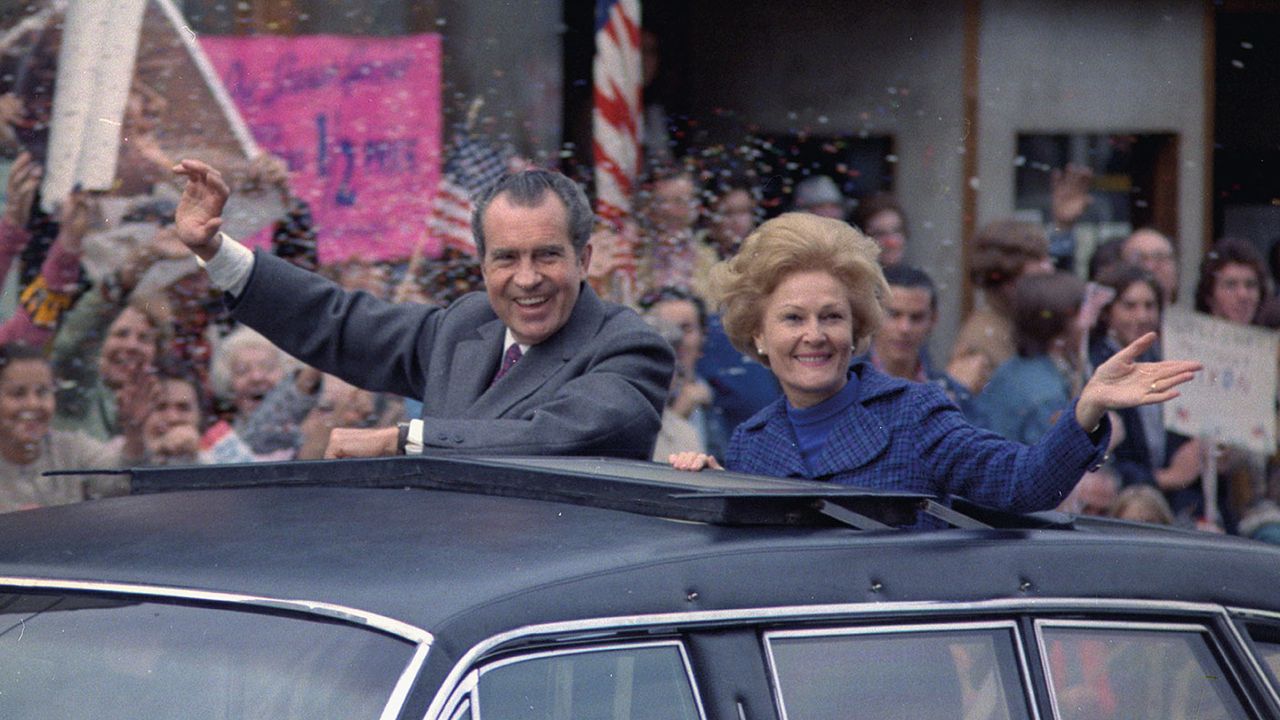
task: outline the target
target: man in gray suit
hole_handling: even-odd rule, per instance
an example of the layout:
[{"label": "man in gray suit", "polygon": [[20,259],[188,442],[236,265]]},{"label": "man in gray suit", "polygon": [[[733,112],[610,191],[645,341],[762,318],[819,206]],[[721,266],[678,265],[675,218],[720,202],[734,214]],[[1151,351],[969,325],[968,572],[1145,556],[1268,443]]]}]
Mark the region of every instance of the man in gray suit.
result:
[{"label": "man in gray suit", "polygon": [[424,417],[396,428],[334,430],[326,455],[332,457],[376,456],[434,448],[484,453],[598,455],[649,458],[674,364],[670,347],[631,310],[602,301],[586,283],[593,215],[582,189],[560,173],[533,169],[506,176],[478,198],[472,225],[488,295],[473,292],[445,308],[388,303],[361,292],[347,292],[331,282],[263,252],[253,252],[218,230],[229,189],[217,171],[198,161],[185,160],[173,169],[188,180],[176,213],[176,232],[204,263],[213,284],[231,294],[232,315],[305,362],[366,389],[423,399]]}]

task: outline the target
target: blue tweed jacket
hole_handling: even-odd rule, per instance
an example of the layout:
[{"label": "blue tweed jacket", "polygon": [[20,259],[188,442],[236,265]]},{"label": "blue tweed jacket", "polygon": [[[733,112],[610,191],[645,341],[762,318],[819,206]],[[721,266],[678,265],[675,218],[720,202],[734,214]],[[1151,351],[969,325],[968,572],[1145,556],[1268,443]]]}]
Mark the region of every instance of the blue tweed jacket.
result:
[{"label": "blue tweed jacket", "polygon": [[1034,446],[1023,445],[971,425],[937,385],[910,382],[884,374],[863,360],[850,367],[860,380],[860,396],[852,411],[832,429],[814,474],[810,476],[801,457],[783,398],[766,407],[735,430],[725,459],[728,470],[765,475],[823,480],[870,488],[913,491],[939,495],[957,495],[985,505],[1018,512],[1052,509],[1069,493],[1085,471],[1102,465],[1110,432],[1108,421],[1092,437],[1074,421],[1073,406]]}]

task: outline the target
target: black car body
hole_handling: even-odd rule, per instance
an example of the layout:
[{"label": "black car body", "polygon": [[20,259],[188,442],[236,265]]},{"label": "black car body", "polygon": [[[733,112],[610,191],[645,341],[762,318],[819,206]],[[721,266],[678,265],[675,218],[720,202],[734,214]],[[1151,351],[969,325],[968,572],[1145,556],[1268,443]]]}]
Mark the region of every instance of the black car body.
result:
[{"label": "black car body", "polygon": [[[382,460],[160,470],[135,474],[135,496],[0,516],[0,718],[297,718],[719,720],[822,720],[840,718],[1280,718],[1280,550],[1251,541],[1047,514],[1018,517],[915,497],[717,473],[683,474],[646,463],[599,460],[399,458]],[[962,527],[925,531],[884,530],[878,520],[910,524],[921,512]]]}]

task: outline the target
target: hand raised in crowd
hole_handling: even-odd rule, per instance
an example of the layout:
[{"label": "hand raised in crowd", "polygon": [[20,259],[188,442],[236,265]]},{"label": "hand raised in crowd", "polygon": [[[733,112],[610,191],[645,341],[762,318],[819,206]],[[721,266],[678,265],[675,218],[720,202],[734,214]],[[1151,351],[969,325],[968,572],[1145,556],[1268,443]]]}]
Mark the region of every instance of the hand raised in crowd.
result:
[{"label": "hand raised in crowd", "polygon": [[414,245],[407,267],[401,280],[391,292],[391,302],[402,303],[420,300],[418,279],[425,263],[425,246],[428,238],[425,234]]},{"label": "hand raised in crowd", "polygon": [[117,423],[124,440],[122,455],[128,461],[135,461],[144,457],[147,450],[144,432],[146,422],[156,402],[160,387],[155,375],[155,369],[148,364],[143,364],[135,368],[125,386],[116,394],[117,402]]},{"label": "hand raised in crowd", "polygon": [[248,175],[245,182],[246,186],[255,187],[269,187],[287,190],[289,174],[287,162],[282,158],[276,155],[264,152],[251,159],[248,171]]},{"label": "hand raised in crowd", "polygon": [[175,230],[171,225],[158,229],[150,242],[140,244],[132,248],[119,271],[119,280],[121,288],[127,293],[133,290],[149,268],[160,261],[181,259],[189,256],[191,251],[187,247],[178,237]]},{"label": "hand raised in crowd", "polygon": [[129,149],[140,159],[144,161],[152,168],[151,172],[162,171],[172,165],[173,160],[163,149],[158,138],[150,132],[143,132],[122,138],[122,142],[128,143]]},{"label": "hand raised in crowd", "polygon": [[704,469],[719,470],[725,470],[713,456],[695,451],[685,451],[673,454],[668,457],[668,461],[675,469],[687,471],[700,471]]},{"label": "hand raised in crowd", "polygon": [[1097,427],[1105,411],[1163,402],[1180,396],[1175,387],[1193,379],[1196,372],[1202,369],[1202,364],[1194,361],[1168,360],[1157,362],[1138,362],[1137,359],[1153,345],[1157,338],[1156,332],[1149,332],[1133,342],[1099,366],[1082,391],[1076,406],[1076,419],[1085,430],[1091,431]]},{"label": "hand raised in crowd", "polygon": [[222,213],[231,191],[219,171],[198,160],[186,159],[173,167],[173,172],[187,180],[175,214],[174,226],[179,239],[201,258],[207,261],[213,257],[220,245],[217,234],[222,224]]},{"label": "hand raised in crowd", "polygon": [[1065,169],[1054,169],[1050,174],[1052,216],[1054,224],[1060,228],[1069,228],[1077,222],[1091,203],[1093,199],[1089,192],[1093,181],[1093,171],[1087,167],[1069,163]]},{"label": "hand raised in crowd", "polygon": [[1165,492],[1174,492],[1191,486],[1202,475],[1203,465],[1203,446],[1199,439],[1192,439],[1179,447],[1173,454],[1167,467],[1156,469],[1154,474],[1157,486]]},{"label": "hand raised in crowd", "polygon": [[174,461],[187,462],[198,454],[200,447],[200,435],[196,427],[186,424],[180,424],[157,430],[154,435],[144,433],[145,440],[146,456],[152,464],[163,465]]},{"label": "hand raised in crowd", "polygon": [[700,407],[710,405],[712,401],[712,391],[706,382],[695,377],[687,379],[681,383],[675,397],[671,402],[671,409],[683,418],[688,418],[694,410]]},{"label": "hand raised in crowd", "polygon": [[619,271],[626,272],[633,271],[636,266],[635,248],[639,245],[638,229],[634,223],[625,221],[619,231],[607,226],[598,228],[591,236],[590,241],[593,249],[591,265],[589,271],[591,278],[604,279]]},{"label": "hand raised in crowd", "polygon": [[28,127],[33,123],[27,118],[25,106],[21,98],[14,93],[10,92],[0,95],[0,123],[16,127]]},{"label": "hand raised in crowd", "polygon": [[25,228],[30,219],[36,193],[42,180],[43,169],[28,152],[22,152],[17,158],[11,168],[7,183],[4,216],[5,221],[19,228]]},{"label": "hand raised in crowd", "polygon": [[1089,332],[1097,323],[1102,313],[1111,303],[1115,299],[1116,291],[1111,287],[1094,282],[1090,282],[1086,284],[1083,300],[1077,313],[1075,322],[1080,331],[1086,345]]},{"label": "hand raised in crowd", "polygon": [[976,351],[958,355],[949,362],[946,373],[973,393],[979,392],[986,384],[994,370],[990,357],[984,353]]},{"label": "hand raised in crowd", "polygon": [[90,193],[82,190],[74,190],[65,199],[58,212],[59,232],[56,242],[60,243],[66,250],[77,255],[81,253],[83,240],[93,224],[97,210],[95,201]]}]

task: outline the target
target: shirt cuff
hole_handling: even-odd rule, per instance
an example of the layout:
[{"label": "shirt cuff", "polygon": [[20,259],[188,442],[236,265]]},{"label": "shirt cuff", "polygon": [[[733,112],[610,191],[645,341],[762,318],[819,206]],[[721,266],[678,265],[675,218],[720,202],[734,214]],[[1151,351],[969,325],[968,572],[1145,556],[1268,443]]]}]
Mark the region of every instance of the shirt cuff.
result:
[{"label": "shirt cuff", "polygon": [[251,276],[255,260],[252,250],[235,240],[225,233],[220,232],[221,243],[219,249],[211,259],[206,262],[197,257],[198,264],[205,268],[213,285],[219,289],[238,297],[242,294]]},{"label": "shirt cuff", "polygon": [[422,454],[424,447],[423,439],[425,430],[425,425],[423,419],[413,419],[408,422],[408,431],[406,437],[405,447],[403,449],[405,455]]}]

